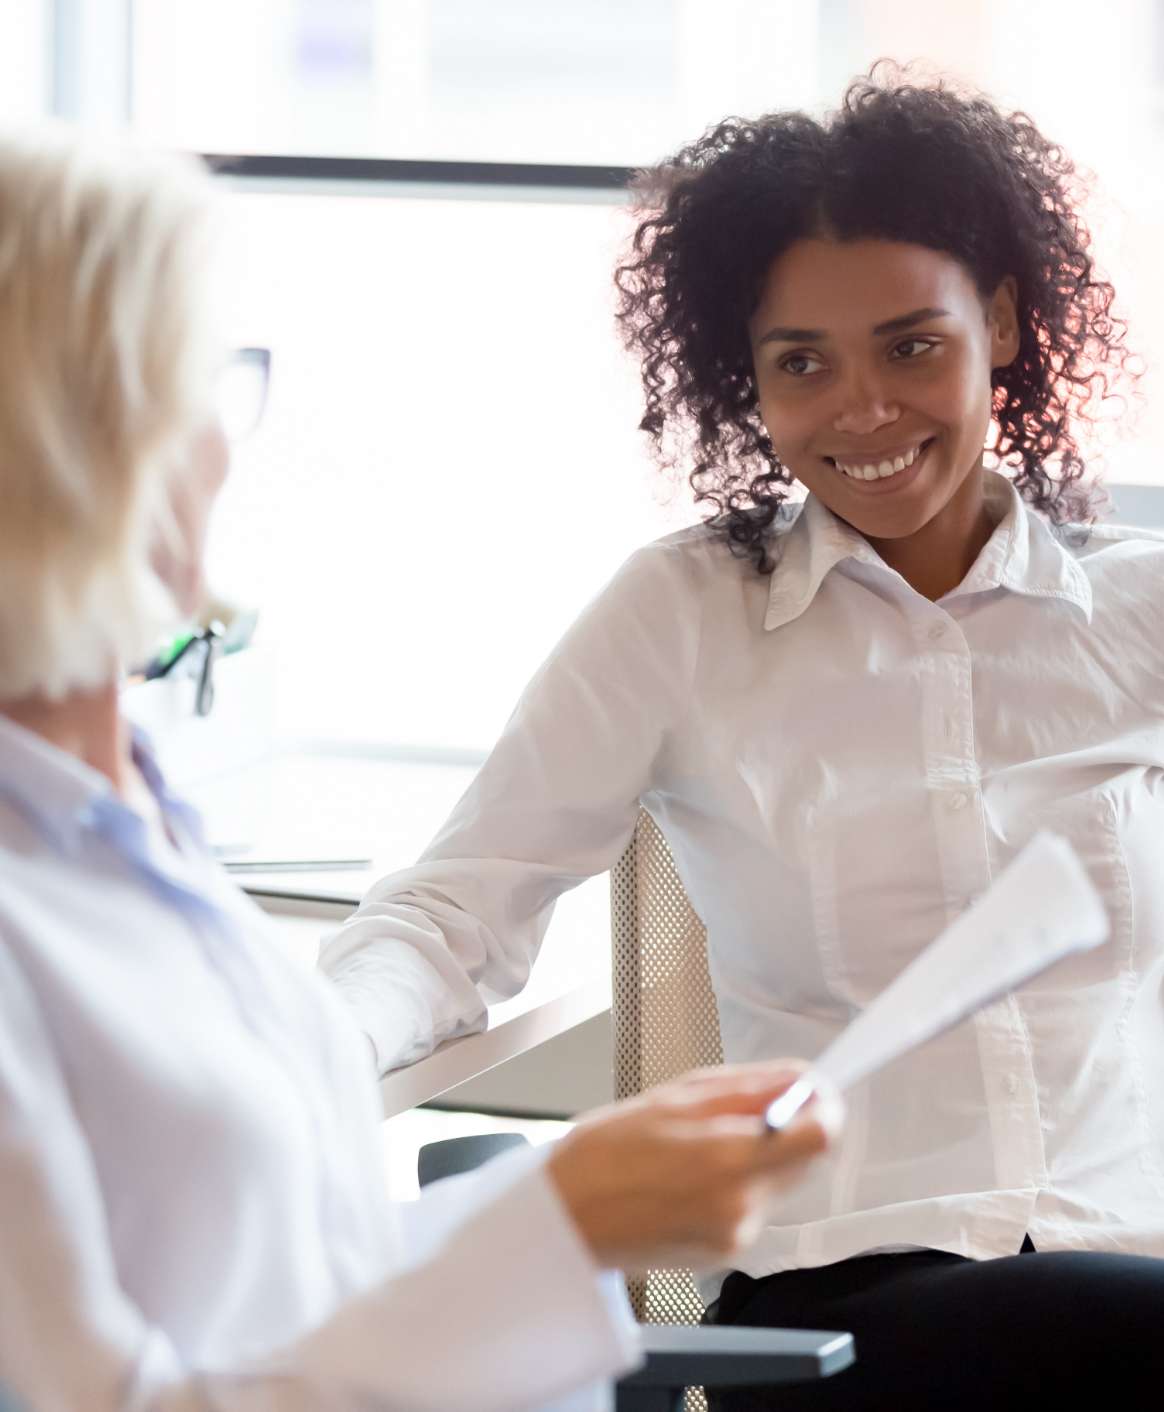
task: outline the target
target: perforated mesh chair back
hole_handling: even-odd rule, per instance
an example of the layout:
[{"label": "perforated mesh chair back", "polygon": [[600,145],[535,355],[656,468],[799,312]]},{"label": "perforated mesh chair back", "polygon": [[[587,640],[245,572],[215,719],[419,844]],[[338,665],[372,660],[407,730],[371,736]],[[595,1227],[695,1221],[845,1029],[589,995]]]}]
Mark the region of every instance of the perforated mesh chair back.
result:
[{"label": "perforated mesh chair back", "polygon": [[[709,978],[705,928],[688,901],[664,837],[648,814],[641,812],[632,840],[611,873],[613,972],[614,1080],[616,1099],[632,1095],[691,1069],[723,1062],[717,1009]],[[636,1317],[647,1323],[698,1323],[704,1309],[689,1270],[660,1270],[628,1283]]]}]

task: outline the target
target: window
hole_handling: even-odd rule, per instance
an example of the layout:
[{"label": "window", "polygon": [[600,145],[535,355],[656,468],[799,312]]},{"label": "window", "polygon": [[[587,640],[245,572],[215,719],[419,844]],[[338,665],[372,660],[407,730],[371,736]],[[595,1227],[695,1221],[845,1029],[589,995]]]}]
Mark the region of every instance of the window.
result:
[{"label": "window", "polygon": [[0,10],[0,122],[18,122],[38,117],[49,110],[52,72],[50,17],[46,0],[26,0],[26,3],[5,5]]},{"label": "window", "polygon": [[627,214],[618,204],[247,194],[235,197],[240,250],[228,295],[238,343],[263,342],[274,350],[271,396],[264,425],[240,450],[212,534],[214,580],[223,593],[262,604],[264,633],[282,647],[283,699],[287,722],[307,734],[445,748],[485,748],[497,734],[525,680],[582,605],[634,547],[692,515],[684,501],[667,511],[638,443],[637,377],[614,340],[611,270]]},{"label": "window", "polygon": [[805,0],[794,6],[763,0],[364,0],[272,0],[241,6],[233,0],[149,0],[136,6],[135,121],[157,140],[208,151],[459,161],[631,165],[649,162],[728,110],[754,111],[771,102],[811,103],[819,87],[836,88],[820,18],[838,7],[827,0]]}]

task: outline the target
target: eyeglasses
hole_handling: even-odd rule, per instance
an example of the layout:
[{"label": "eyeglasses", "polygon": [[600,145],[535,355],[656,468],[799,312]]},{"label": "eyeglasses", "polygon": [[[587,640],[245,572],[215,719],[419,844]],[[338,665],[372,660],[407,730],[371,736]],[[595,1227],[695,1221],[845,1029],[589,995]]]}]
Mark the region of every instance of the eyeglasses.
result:
[{"label": "eyeglasses", "polygon": [[266,404],[270,380],[271,352],[268,348],[246,347],[234,350],[220,374],[216,390],[216,407],[224,433],[231,442],[243,440],[259,426]]},{"label": "eyeglasses", "polygon": [[222,653],[224,629],[220,622],[214,621],[190,636],[176,651],[164,659],[156,658],[144,671],[145,680],[154,680],[171,675],[197,675],[194,707],[196,716],[209,716],[215,697],[214,668]]}]

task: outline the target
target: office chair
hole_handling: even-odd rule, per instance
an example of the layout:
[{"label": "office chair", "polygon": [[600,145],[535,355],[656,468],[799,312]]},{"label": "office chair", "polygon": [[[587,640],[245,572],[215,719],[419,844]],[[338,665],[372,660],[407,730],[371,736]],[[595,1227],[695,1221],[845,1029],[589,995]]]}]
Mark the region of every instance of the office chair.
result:
[{"label": "office chair", "polygon": [[[646,812],[641,810],[632,840],[611,872],[613,1069],[615,1099],[626,1098],[692,1069],[723,1064],[717,1007],[708,972],[706,930],[688,900],[662,832]],[[644,1277],[628,1279],[628,1292],[636,1317],[644,1324],[699,1325],[705,1309],[691,1270],[652,1270]],[[686,1412],[706,1412],[707,1404],[702,1388],[691,1387],[683,1404]]]},{"label": "office chair", "polygon": [[[615,1099],[626,1098],[695,1068],[720,1065],[723,1061],[717,1009],[708,971],[706,931],[686,896],[664,836],[647,813],[641,810],[633,837],[611,874],[612,966],[612,1005]],[[699,1323],[705,1310],[690,1270],[658,1270],[628,1284],[633,1309],[641,1322]],[[690,1397],[689,1412],[702,1404]]]},{"label": "office chair", "polygon": [[[614,1097],[625,1098],[691,1069],[723,1063],[717,1009],[708,974],[705,929],[686,898],[666,842],[651,817],[641,811],[632,840],[611,873],[614,1054]],[[852,1338],[848,1333],[698,1326],[705,1309],[689,1270],[658,1270],[627,1281],[632,1307],[643,1328],[645,1365],[617,1385],[616,1412],[707,1412],[703,1386],[755,1386],[806,1381],[841,1371],[855,1360]],[[491,1134],[427,1144],[417,1159],[421,1184],[468,1169],[523,1139],[513,1134]]]}]

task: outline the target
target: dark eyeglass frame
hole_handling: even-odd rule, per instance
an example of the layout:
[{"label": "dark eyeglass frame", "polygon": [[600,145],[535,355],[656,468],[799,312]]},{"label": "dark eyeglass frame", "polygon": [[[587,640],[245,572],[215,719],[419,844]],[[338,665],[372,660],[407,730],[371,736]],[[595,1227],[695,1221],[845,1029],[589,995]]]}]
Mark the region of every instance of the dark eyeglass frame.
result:
[{"label": "dark eyeglass frame", "polygon": [[195,714],[201,718],[210,714],[215,697],[214,668],[223,651],[224,628],[221,622],[212,621],[189,638],[174,656],[163,664],[155,660],[145,671],[145,680],[157,680],[168,676],[178,664],[195,652],[203,653],[195,695]]}]

